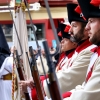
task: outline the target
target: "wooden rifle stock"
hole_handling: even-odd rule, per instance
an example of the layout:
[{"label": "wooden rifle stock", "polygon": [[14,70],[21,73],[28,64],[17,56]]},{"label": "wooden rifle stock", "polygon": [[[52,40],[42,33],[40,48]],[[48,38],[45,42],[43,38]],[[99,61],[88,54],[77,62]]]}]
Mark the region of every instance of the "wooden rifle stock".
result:
[{"label": "wooden rifle stock", "polygon": [[32,60],[31,65],[31,70],[34,82],[35,82],[36,89],[38,97],[39,100],[44,100],[44,93],[40,79],[38,71],[36,64],[36,60],[34,54],[33,53],[33,49],[31,45],[29,48],[30,55]]},{"label": "wooden rifle stock", "polygon": [[[18,53],[18,52],[19,51],[15,50],[16,59],[17,65],[17,69],[20,80],[25,80],[24,77],[20,64],[20,59]],[[24,93],[25,97],[26,100],[31,100],[29,94],[30,93]]]},{"label": "wooden rifle stock", "polygon": [[54,64],[52,60],[52,57],[51,57],[49,49],[46,41],[43,41],[43,44],[46,56],[47,62],[49,69],[49,71],[48,76],[49,80],[48,84],[50,93],[52,100],[62,100],[62,97],[60,92],[58,83],[56,75],[54,68],[55,68]]},{"label": "wooden rifle stock", "polygon": [[49,73],[48,76],[49,80],[49,84],[48,84],[51,96],[52,100],[62,100],[61,97],[61,95],[59,91],[58,85],[56,81],[57,80],[53,78],[56,77],[52,75],[55,75],[53,73]]}]

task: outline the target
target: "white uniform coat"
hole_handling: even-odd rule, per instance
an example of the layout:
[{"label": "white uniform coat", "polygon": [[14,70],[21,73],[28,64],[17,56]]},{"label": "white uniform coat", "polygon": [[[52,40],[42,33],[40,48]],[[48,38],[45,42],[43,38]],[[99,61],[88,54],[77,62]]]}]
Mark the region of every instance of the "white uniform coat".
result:
[{"label": "white uniform coat", "polygon": [[[72,91],[72,94],[70,98],[66,98],[63,100],[100,100],[100,48],[99,46],[98,55],[99,57],[95,60],[93,69],[92,74],[88,81],[87,82],[84,87],[80,86],[82,88],[78,89],[75,89],[73,93]],[[91,60],[90,64],[92,62]]]},{"label": "white uniform coat", "polygon": [[[2,79],[0,79],[0,100],[12,100],[12,95],[11,94],[13,93],[11,91],[12,90],[12,81],[11,80],[2,80]],[[10,72],[12,73],[13,57],[7,57],[4,61],[4,63],[2,65],[0,70],[0,78],[2,78],[2,75],[5,75],[8,74]],[[6,68],[8,71],[5,70],[4,68]],[[9,71],[9,72],[8,72]]]},{"label": "white uniform coat", "polygon": [[[81,52],[75,52],[75,56],[74,54],[71,59],[72,61],[73,62],[69,61],[72,63],[66,65],[67,70],[66,68],[66,70],[61,70],[56,74],[58,79],[59,84],[61,92],[61,93],[65,93],[66,91],[70,91],[72,89],[77,85],[82,83],[84,81],[86,74],[87,69],[90,61],[90,58],[93,53],[92,51],[91,53],[91,49],[95,47],[95,45],[90,45],[89,41],[88,40],[86,41],[80,45],[80,48],[83,48],[84,46],[86,47],[82,50],[79,51]],[[47,86],[46,81],[44,81],[43,84],[45,92],[49,99],[50,95],[49,97],[49,92]],[[86,46],[87,44],[87,48]]]},{"label": "white uniform coat", "polygon": [[57,71],[56,72],[60,71],[58,70],[62,70],[66,69],[66,65],[70,62],[71,58],[73,55],[75,51],[75,49],[74,49],[70,50],[71,51],[67,54],[66,55],[67,51],[66,50],[65,57],[64,55],[62,59],[61,59],[56,67],[56,68],[59,67]]}]

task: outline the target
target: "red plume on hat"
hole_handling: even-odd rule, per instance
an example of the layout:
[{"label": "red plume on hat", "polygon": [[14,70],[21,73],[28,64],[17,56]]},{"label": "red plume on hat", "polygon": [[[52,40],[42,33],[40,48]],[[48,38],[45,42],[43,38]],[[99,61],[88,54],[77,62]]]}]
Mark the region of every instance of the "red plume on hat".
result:
[{"label": "red plume on hat", "polygon": [[79,5],[75,8],[75,10],[79,15],[80,13],[80,17],[81,17],[85,20],[87,19],[85,18]]},{"label": "red plume on hat", "polygon": [[70,25],[66,25],[65,30],[64,28],[64,32],[67,32],[68,33],[71,26]]},{"label": "red plume on hat", "polygon": [[100,5],[100,0],[91,0],[90,4],[95,5],[93,6],[99,7]]},{"label": "red plume on hat", "polygon": [[62,36],[61,30],[58,34],[59,37],[63,37]]}]

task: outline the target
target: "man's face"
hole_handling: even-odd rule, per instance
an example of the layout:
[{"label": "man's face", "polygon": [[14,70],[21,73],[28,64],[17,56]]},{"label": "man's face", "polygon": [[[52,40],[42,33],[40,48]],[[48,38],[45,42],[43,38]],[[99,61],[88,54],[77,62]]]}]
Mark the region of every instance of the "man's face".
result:
[{"label": "man's face", "polygon": [[82,23],[77,21],[72,21],[71,23],[71,27],[69,31],[71,35],[75,40],[77,43],[81,41],[84,37],[84,28],[82,28]]},{"label": "man's face", "polygon": [[96,44],[100,43],[100,18],[89,18],[88,22],[85,29],[88,31],[89,41],[94,44]]},{"label": "man's face", "polygon": [[61,51],[63,52],[73,49],[77,46],[75,43],[70,41],[70,39],[64,38],[63,39],[61,42]]}]

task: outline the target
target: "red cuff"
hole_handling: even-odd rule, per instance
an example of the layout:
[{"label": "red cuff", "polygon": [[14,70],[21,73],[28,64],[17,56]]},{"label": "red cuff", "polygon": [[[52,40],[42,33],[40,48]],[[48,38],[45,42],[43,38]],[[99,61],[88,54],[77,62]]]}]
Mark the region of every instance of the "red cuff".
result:
[{"label": "red cuff", "polygon": [[31,94],[32,100],[38,100],[37,95],[36,88],[35,87],[31,90]]},{"label": "red cuff", "polygon": [[[32,100],[38,100],[37,95],[36,88],[34,87],[31,91]],[[40,78],[42,86],[43,86],[43,81],[47,78],[48,78],[47,74],[45,79],[45,76],[40,76]],[[45,94],[45,93],[44,92],[44,94]]]},{"label": "red cuff", "polygon": [[48,79],[48,75],[47,74],[45,79],[45,76],[44,75],[42,76],[40,76],[40,80],[43,81],[46,79],[47,77]]},{"label": "red cuff", "polygon": [[71,92],[67,92],[62,95],[64,99],[65,98],[70,97],[72,93]]}]

